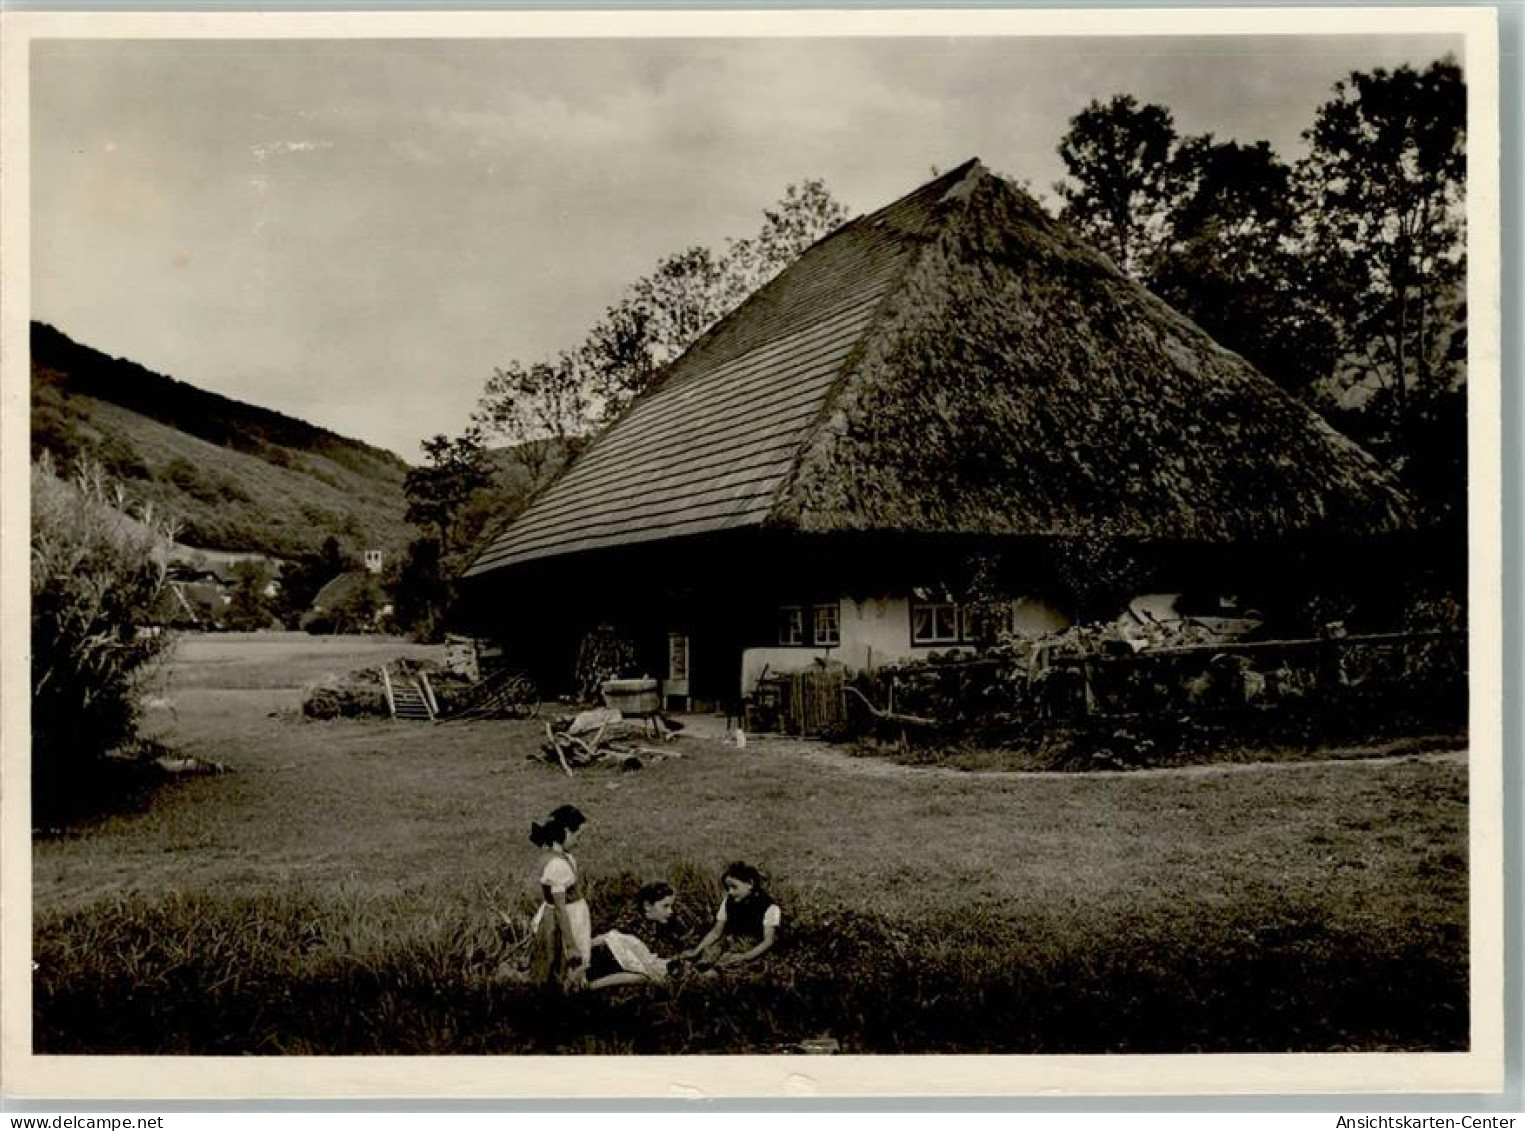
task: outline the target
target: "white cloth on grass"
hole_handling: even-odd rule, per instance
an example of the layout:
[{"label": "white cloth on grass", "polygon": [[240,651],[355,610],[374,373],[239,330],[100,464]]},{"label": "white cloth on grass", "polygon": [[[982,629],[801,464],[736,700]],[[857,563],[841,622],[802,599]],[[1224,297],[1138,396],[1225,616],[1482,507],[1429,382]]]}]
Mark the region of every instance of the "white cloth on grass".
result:
[{"label": "white cloth on grass", "polygon": [[597,940],[607,946],[611,954],[623,971],[639,974],[658,982],[665,981],[667,974],[667,962],[653,954],[639,937],[615,930],[611,930],[599,936]]}]

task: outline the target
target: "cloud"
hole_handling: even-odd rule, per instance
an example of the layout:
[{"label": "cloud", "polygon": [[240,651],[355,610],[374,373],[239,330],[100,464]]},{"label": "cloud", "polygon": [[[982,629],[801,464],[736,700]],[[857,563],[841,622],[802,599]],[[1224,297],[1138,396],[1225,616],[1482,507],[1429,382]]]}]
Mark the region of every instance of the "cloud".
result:
[{"label": "cloud", "polygon": [[333,149],[332,141],[286,140],[252,145],[249,150],[257,161],[266,161],[270,156],[312,152]]}]

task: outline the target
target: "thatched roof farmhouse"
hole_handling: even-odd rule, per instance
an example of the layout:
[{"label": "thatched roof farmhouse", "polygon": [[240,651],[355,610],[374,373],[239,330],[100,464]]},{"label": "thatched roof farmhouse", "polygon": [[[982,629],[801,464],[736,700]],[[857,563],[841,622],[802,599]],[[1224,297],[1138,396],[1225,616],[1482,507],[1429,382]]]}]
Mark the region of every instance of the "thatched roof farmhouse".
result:
[{"label": "thatched roof farmhouse", "polygon": [[824,238],[700,339],[489,547],[467,573],[470,609],[547,672],[569,668],[573,641],[592,624],[613,624],[641,643],[656,676],[681,660],[680,695],[731,696],[748,673],[830,654],[851,666],[959,643],[959,616],[930,607],[957,604],[947,585],[974,553],[999,548],[1020,631],[1025,608],[1034,631],[1064,620],[1051,547],[1097,534],[1147,550],[1163,569],[1223,571],[1281,546],[1382,537],[1409,523],[1406,499],[1369,455],[1089,248],[1024,194],[971,161]]}]

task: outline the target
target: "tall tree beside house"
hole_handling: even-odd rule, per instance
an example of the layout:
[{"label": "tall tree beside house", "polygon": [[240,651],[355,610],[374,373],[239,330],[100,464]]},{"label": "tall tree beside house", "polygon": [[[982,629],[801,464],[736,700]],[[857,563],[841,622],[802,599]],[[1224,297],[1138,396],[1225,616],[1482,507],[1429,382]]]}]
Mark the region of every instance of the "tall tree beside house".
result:
[{"label": "tall tree beside house", "polygon": [[1179,138],[1169,109],[1119,93],[1106,103],[1093,102],[1073,118],[1058,148],[1071,179],[1054,186],[1064,202],[1062,218],[1112,257],[1116,264],[1290,391],[1305,392],[1334,369],[1338,334],[1309,285],[1291,170],[1264,141],[1249,145],[1202,136]]},{"label": "tall tree beside house", "polygon": [[1338,350],[1338,333],[1309,278],[1299,234],[1299,212],[1293,189],[1293,172],[1264,140],[1247,146],[1206,136],[1182,139],[1171,157],[1172,199],[1161,247],[1143,280],[1149,288],[1290,392],[1304,393],[1334,370]]},{"label": "tall tree beside house", "polygon": [[1286,388],[1306,394],[1336,393],[1327,409],[1398,470],[1433,479],[1437,463],[1454,467],[1457,459],[1428,450],[1452,442],[1465,356],[1464,229],[1466,91],[1459,66],[1446,58],[1421,71],[1408,66],[1349,75],[1304,134],[1311,151],[1293,170],[1264,141],[1253,145],[1176,135],[1169,110],[1123,94],[1089,105],[1073,118],[1059,148],[1070,180],[1055,186],[1065,204],[1061,215],[1132,275]]},{"label": "tall tree beside house", "polygon": [[634,398],[650,387],[660,372],[713,325],[817,241],[845,221],[848,213],[819,178],[789,185],[781,200],[764,212],[764,220],[755,236],[730,241],[722,253],[697,245],[664,257],[651,273],[637,280],[588,332],[581,344],[551,360],[528,364],[516,360],[496,369],[487,382],[473,417],[474,427],[511,448],[537,488],[554,478],[594,432],[617,416]]},{"label": "tall tree beside house", "polygon": [[450,582],[442,570],[439,544],[431,537],[420,537],[411,541],[401,557],[388,564],[383,579],[383,586],[392,597],[394,622],[404,630],[425,639],[434,637],[444,622],[451,590]]},{"label": "tall tree beside house", "polygon": [[411,542],[398,569],[389,576],[396,620],[401,627],[428,639],[437,636],[450,601],[454,581],[496,514],[498,472],[485,446],[480,429],[475,426],[456,438],[438,434],[423,443],[427,464],[409,471],[403,487],[408,501],[407,520],[422,532]]},{"label": "tall tree beside house", "polygon": [[[406,520],[433,537],[441,547],[447,550],[461,543],[467,527],[481,519],[474,516],[468,505],[478,493],[491,487],[495,479],[495,471],[479,429],[472,427],[456,438],[438,434],[422,442],[427,463],[408,472],[403,485],[407,500]],[[470,531],[471,538],[480,531]]]},{"label": "tall tree beside house", "polygon": [[1318,109],[1313,126],[1304,134],[1311,151],[1298,168],[1309,239],[1330,309],[1338,315],[1345,363],[1337,378],[1348,389],[1367,393],[1371,416],[1365,439],[1402,471],[1432,438],[1420,434],[1438,408],[1464,383],[1466,120],[1466,88],[1460,67],[1449,57],[1419,71],[1409,66],[1354,73],[1334,87],[1334,97]]},{"label": "tall tree beside house", "polygon": [[1135,278],[1143,279],[1163,243],[1176,182],[1172,158],[1178,138],[1170,110],[1155,104],[1140,105],[1132,95],[1118,93],[1107,102],[1093,101],[1072,118],[1058,149],[1070,179],[1053,186],[1063,202],[1060,219],[1112,258],[1119,268]]},{"label": "tall tree beside house", "polygon": [[632,284],[625,297],[593,327],[578,353],[591,378],[604,422],[616,415],[629,401],[647,389],[662,369],[696,341],[708,328],[750,296],[819,239],[845,222],[848,213],[819,178],[790,185],[775,206],[764,210],[764,222],[753,237],[730,240],[723,254],[698,245],[662,259],[655,271]]},{"label": "tall tree beside house", "polygon": [[647,387],[661,367],[676,356],[740,300],[729,293],[741,285],[733,280],[727,259],[700,245],[663,258],[652,273],[636,281],[619,304],[609,310],[584,341],[580,353],[604,416],[611,416]]},{"label": "tall tree beside house", "polygon": [[531,494],[548,482],[581,447],[593,416],[592,396],[582,363],[573,355],[563,351],[555,360],[525,364],[516,360],[496,369],[487,381],[473,417],[473,430],[478,436],[491,435],[507,442],[527,476]]}]

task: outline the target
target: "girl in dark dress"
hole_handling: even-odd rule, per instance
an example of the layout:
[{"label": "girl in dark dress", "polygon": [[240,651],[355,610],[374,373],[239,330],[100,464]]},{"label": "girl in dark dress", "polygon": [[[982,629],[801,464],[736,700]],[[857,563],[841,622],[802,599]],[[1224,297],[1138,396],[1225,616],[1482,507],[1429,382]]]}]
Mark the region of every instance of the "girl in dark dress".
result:
[{"label": "girl in dark dress", "polygon": [[703,940],[685,955],[701,967],[728,968],[758,959],[773,947],[781,921],[781,909],[764,888],[762,874],[755,868],[739,860],[728,866],[722,875],[722,884],[725,894],[716,914],[715,922]]}]

